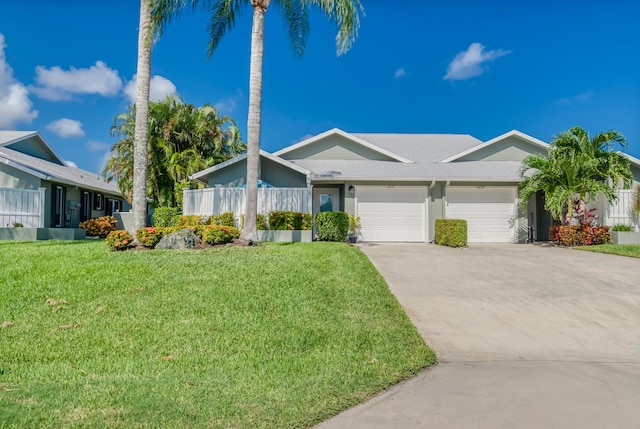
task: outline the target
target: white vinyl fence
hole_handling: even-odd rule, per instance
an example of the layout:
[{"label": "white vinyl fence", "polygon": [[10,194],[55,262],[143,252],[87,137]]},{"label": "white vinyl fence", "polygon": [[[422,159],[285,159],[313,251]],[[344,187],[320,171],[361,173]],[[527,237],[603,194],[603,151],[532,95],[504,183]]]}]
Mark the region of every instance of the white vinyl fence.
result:
[{"label": "white vinyl fence", "polygon": [[13,189],[9,188],[0,188],[0,227],[13,227],[13,223],[20,223],[27,228],[40,228],[44,227],[45,193],[45,188],[40,188],[37,190]]},{"label": "white vinyl fence", "polygon": [[634,224],[634,217],[632,209],[633,190],[618,190],[618,199],[612,204],[606,205],[605,224],[612,226],[618,224],[623,224],[633,226]]},{"label": "white vinyl fence", "polygon": [[[245,189],[234,187],[216,187],[197,190],[183,190],[183,215],[201,215],[206,216],[215,215],[226,212],[233,212],[238,217],[245,213]],[[266,214],[271,211],[280,211],[311,212],[310,199],[310,191],[306,188],[273,188],[259,187],[258,192],[258,213]]]}]

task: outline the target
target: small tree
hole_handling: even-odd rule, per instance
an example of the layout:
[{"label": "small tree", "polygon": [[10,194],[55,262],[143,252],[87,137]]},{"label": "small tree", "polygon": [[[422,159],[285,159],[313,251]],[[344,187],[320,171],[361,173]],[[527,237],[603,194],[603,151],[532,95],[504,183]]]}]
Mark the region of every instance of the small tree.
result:
[{"label": "small tree", "polygon": [[[545,195],[545,209],[551,212],[554,219],[561,220],[563,225],[568,225],[574,218],[574,206],[584,207],[586,203],[594,203],[601,193],[611,203],[617,199],[617,191],[619,187],[630,188],[632,181],[629,159],[615,151],[618,147],[625,149],[627,140],[621,133],[614,131],[602,132],[591,138],[585,130],[577,126],[555,136],[550,146],[548,156],[530,155],[523,160],[519,175],[524,179],[521,184],[520,198],[521,204],[527,204],[529,198],[539,191],[543,191]],[[578,203],[573,202],[577,196]]]}]

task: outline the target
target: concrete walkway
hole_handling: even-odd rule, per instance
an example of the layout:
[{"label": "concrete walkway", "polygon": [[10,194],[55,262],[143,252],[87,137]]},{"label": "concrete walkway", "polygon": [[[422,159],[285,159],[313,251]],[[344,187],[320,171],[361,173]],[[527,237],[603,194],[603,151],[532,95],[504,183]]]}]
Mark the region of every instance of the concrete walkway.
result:
[{"label": "concrete walkway", "polygon": [[359,428],[618,428],[640,428],[640,260],[629,258],[534,245],[474,245],[467,249],[454,249],[422,244],[362,244],[361,248],[382,274],[420,332],[439,357],[438,365],[362,404],[346,411],[319,425],[318,429]]}]

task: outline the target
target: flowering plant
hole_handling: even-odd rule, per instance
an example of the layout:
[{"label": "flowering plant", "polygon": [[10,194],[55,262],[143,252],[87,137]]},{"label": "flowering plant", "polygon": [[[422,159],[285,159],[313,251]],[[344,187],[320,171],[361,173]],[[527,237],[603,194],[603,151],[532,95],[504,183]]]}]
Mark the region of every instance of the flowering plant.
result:
[{"label": "flowering plant", "polygon": [[90,219],[79,224],[79,227],[85,229],[87,236],[97,236],[101,238],[107,237],[109,233],[116,230],[117,220],[112,216],[103,216],[95,219]]},{"label": "flowering plant", "polygon": [[106,238],[105,242],[108,248],[113,251],[120,250],[125,250],[132,246],[133,241],[133,237],[128,231],[124,230],[117,230],[109,233]]},{"label": "flowering plant", "polygon": [[165,228],[148,227],[141,229],[136,232],[136,237],[141,244],[145,247],[149,248],[153,248],[160,240],[165,233]]},{"label": "flowering plant", "polygon": [[202,238],[205,243],[213,245],[218,244],[222,244],[231,242],[234,238],[238,238],[240,235],[238,228],[221,225],[209,225],[202,228]]}]

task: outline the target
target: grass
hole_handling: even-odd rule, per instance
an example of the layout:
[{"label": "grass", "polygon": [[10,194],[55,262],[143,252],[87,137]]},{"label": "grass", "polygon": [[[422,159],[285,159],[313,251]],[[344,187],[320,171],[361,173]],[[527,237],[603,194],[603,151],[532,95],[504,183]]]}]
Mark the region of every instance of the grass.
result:
[{"label": "grass", "polygon": [[376,270],[358,249],[344,244],[320,243],[250,247],[224,247],[198,251],[173,251],[107,252],[103,241],[21,243],[0,241],[0,324],[7,321],[0,330],[0,428],[270,428],[309,427],[434,363],[435,359]]},{"label": "grass", "polygon": [[640,245],[628,245],[605,244],[601,245],[587,246],[576,247],[576,249],[580,250],[624,256],[638,258],[640,258]]}]

